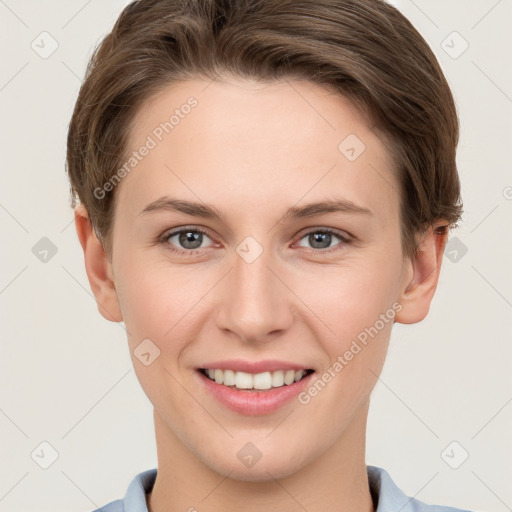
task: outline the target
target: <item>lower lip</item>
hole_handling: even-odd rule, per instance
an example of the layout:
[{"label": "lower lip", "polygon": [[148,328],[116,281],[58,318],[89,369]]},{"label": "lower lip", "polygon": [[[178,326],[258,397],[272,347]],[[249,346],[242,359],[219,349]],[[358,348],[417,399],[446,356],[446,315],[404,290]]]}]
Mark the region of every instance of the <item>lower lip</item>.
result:
[{"label": "lower lip", "polygon": [[221,404],[232,410],[245,415],[254,416],[269,414],[279,409],[289,402],[304,390],[308,385],[314,372],[304,377],[299,381],[292,384],[266,390],[240,390],[219,384],[209,378],[200,371],[197,371],[201,380],[206,388]]}]

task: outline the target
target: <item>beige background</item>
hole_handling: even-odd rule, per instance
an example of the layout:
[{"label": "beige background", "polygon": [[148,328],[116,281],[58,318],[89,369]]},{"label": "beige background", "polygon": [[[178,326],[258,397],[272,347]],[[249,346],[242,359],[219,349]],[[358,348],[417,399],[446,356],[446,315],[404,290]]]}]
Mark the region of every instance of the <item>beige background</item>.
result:
[{"label": "beige background", "polygon": [[[157,466],[151,408],[133,372],[122,325],[109,323],[100,316],[90,290],[68,200],[68,185],[64,167],[67,127],[89,55],[99,40],[110,29],[126,1],[116,0],[28,1],[0,0],[0,99],[1,117],[0,228],[1,232],[0,293],[1,322],[0,399],[0,512],[89,511],[123,495],[134,474]],[[512,441],[509,433],[512,422],[511,345],[512,296],[511,249],[512,174],[510,170],[512,110],[511,34],[512,6],[511,0],[403,0],[393,2],[412,22],[432,46],[453,89],[462,125],[458,159],[465,203],[465,217],[445,258],[439,288],[428,319],[416,326],[396,326],[384,370],[374,392],[368,427],[367,463],[385,467],[403,491],[424,501],[483,511],[504,512],[512,509]],[[57,253],[48,252],[46,263],[36,257],[43,236],[49,239]],[[52,39],[59,44],[53,54],[44,59],[30,47],[34,40],[42,52],[41,37],[45,37],[44,50],[51,50]],[[51,463],[52,448],[41,443],[49,443],[59,456],[46,470],[39,466]],[[456,470],[445,461],[457,466],[466,450],[470,457]]]}]

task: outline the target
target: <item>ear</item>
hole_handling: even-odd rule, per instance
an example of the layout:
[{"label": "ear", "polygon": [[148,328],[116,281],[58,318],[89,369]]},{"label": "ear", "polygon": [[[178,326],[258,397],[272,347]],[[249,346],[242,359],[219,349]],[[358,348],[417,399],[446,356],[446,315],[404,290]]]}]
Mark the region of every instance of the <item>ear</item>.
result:
[{"label": "ear", "polygon": [[102,243],[98,239],[91,224],[88,213],[84,206],[81,204],[75,208],[75,225],[78,237],[83,250],[86,270],[87,275],[98,306],[98,310],[105,319],[114,322],[120,322],[123,320],[119,302],[113,279],[112,266],[108,259]]},{"label": "ear", "polygon": [[436,290],[448,234],[447,222],[438,222],[420,237],[416,254],[408,258],[408,271],[402,287],[401,294],[398,300],[402,307],[401,311],[396,313],[395,321],[404,324],[410,324],[422,321],[428,314],[433,297]]}]

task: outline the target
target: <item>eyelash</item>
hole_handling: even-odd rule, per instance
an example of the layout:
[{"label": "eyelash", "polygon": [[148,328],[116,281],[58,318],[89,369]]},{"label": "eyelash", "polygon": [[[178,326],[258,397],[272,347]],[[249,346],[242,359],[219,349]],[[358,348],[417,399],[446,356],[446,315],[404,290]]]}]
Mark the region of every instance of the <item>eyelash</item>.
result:
[{"label": "eyelash", "polygon": [[[189,232],[200,233],[209,237],[207,231],[198,227],[191,226],[189,227],[183,227],[170,232],[166,233],[159,239],[159,243],[164,244],[168,250],[180,255],[193,256],[203,252],[205,249],[183,249],[172,246],[169,242],[170,238],[183,232]],[[342,242],[330,248],[325,249],[305,248],[316,253],[329,254],[334,251],[341,250],[340,246],[350,244],[352,240],[337,231],[330,228],[315,228],[303,234],[299,239],[299,241],[308,236],[314,233],[319,233],[333,235],[339,239]]]}]

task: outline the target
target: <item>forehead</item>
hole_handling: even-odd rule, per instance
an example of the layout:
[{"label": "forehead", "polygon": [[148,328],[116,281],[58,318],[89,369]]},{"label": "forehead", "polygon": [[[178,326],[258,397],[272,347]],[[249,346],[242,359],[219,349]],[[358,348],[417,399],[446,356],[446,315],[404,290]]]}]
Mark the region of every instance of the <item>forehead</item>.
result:
[{"label": "forehead", "polygon": [[116,193],[121,195],[119,202],[130,207],[132,213],[166,193],[195,201],[199,199],[221,205],[226,198],[234,208],[258,208],[285,203],[295,204],[302,198],[313,201],[336,195],[368,207],[373,203],[392,214],[397,212],[398,188],[387,146],[370,127],[357,108],[346,98],[325,87],[305,81],[279,81],[267,83],[244,79],[231,79],[219,81],[190,80],[170,85],[144,103],[139,109],[130,126],[127,157],[144,146],[150,147],[121,182]]}]

